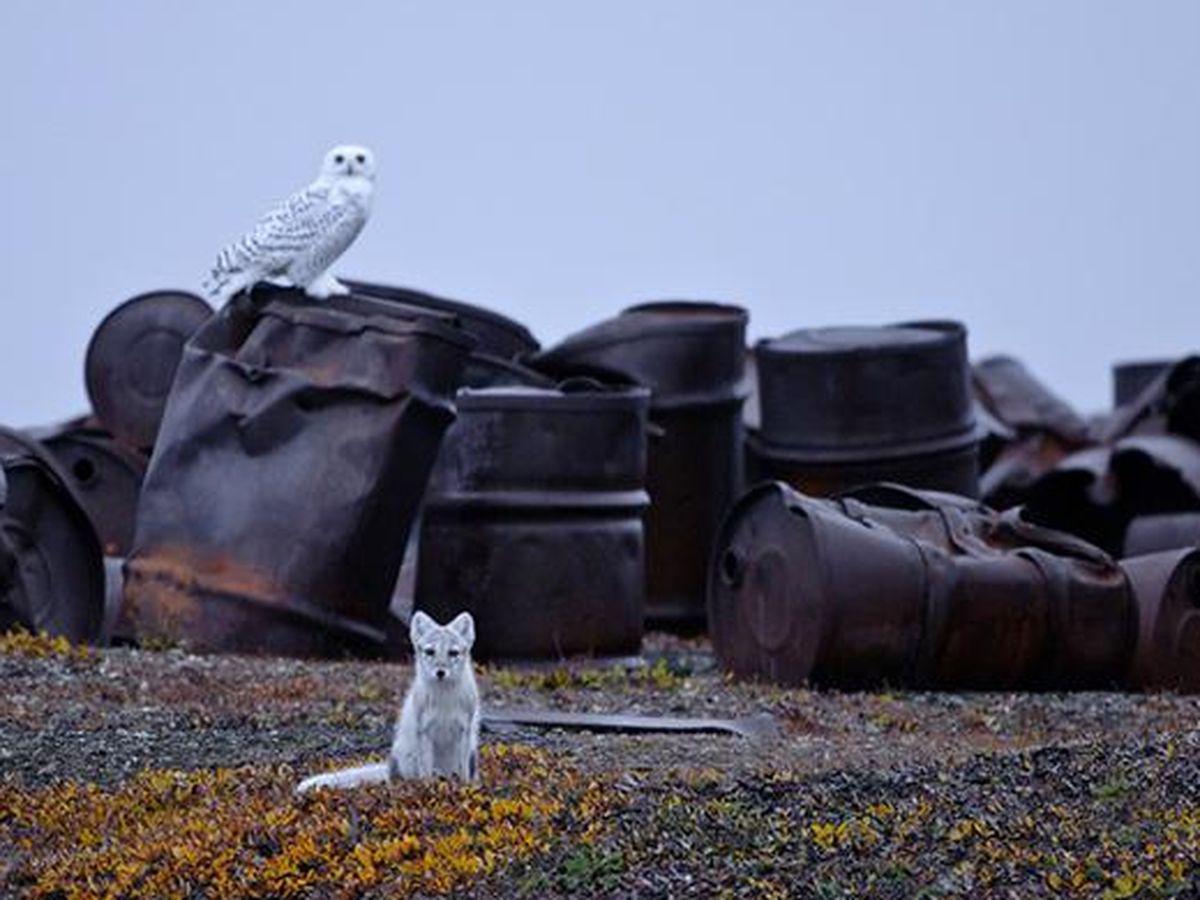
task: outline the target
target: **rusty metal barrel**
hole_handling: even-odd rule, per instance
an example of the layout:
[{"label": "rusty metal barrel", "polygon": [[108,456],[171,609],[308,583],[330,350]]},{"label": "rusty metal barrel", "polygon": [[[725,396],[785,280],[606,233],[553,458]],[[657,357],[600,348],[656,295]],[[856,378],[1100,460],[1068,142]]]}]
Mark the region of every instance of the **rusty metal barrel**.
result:
[{"label": "rusty metal barrel", "polygon": [[709,576],[710,628],[718,658],[735,674],[790,684],[812,683],[848,688],[894,684],[943,689],[1081,688],[1110,686],[1122,680],[1134,636],[1132,601],[1123,575],[1111,558],[1082,541],[998,514],[963,497],[888,485],[869,486],[834,499],[810,498],[779,482],[761,484],[742,497],[723,525]]},{"label": "rusty metal barrel", "polygon": [[839,327],[806,329],[757,343],[755,353],[762,426],[747,436],[750,469],[756,478],[779,479],[807,493],[825,496],[865,483],[883,480],[978,497],[978,449],[982,433],[975,416],[967,358],[966,329],[957,322],[933,321],[878,327]]},{"label": "rusty metal barrel", "polygon": [[1121,562],[1136,598],[1139,619],[1137,645],[1129,670],[1129,687],[1141,690],[1169,690],[1192,693],[1200,692],[1200,549],[1186,548],[1129,558]]},{"label": "rusty metal barrel", "polygon": [[506,387],[461,390],[457,399],[459,418],[448,434],[430,485],[422,518],[415,605],[441,622],[466,609],[476,618],[476,654],[487,659],[551,659],[578,655],[619,656],[638,653],[644,628],[644,539],[642,517],[648,502],[645,485],[648,392],[642,388],[603,389],[594,382],[571,381],[558,388]]},{"label": "rusty metal barrel", "polygon": [[631,306],[616,317],[578,333],[529,360],[534,367],[560,375],[585,374],[641,384],[651,390],[650,419],[659,432],[650,442],[647,481],[651,504],[646,519],[647,618],[652,625],[688,629],[704,627],[706,570],[713,539],[723,516],[741,490],[744,470],[742,406],[746,393],[744,382],[746,311],[740,307],[706,302],[666,301]]},{"label": "rusty metal barrel", "polygon": [[132,545],[138,499],[148,458],[117,441],[90,418],[26,432],[45,446],[68,476],[75,492],[92,522],[106,556],[125,556]]},{"label": "rusty metal barrel", "polygon": [[88,394],[95,413],[107,430],[119,440],[133,448],[148,449],[153,445],[185,342],[212,316],[212,308],[200,297],[181,291],[166,290],[150,292],[133,297],[115,308],[104,318],[93,334],[86,352],[85,379]]},{"label": "rusty metal barrel", "polygon": [[15,431],[0,428],[0,627],[19,625],[33,631],[44,631],[80,642],[94,642],[100,635],[103,623],[105,591],[103,560],[100,545],[85,511],[69,485],[69,478],[37,442]]},{"label": "rusty metal barrel", "polygon": [[423,309],[453,316],[461,328],[477,340],[475,353],[503,360],[513,360],[538,350],[539,343],[524,325],[490,309],[461,301],[445,298],[409,288],[355,280],[345,280],[345,284],[357,294],[386,300],[414,308]]},{"label": "rusty metal barrel", "polygon": [[133,549],[126,566],[123,618],[139,636],[175,638],[200,651],[257,652],[305,656],[387,652],[387,609],[407,538],[444,433],[454,417],[452,398],[473,339],[437,317],[416,316],[389,303],[355,296],[314,303],[294,292],[260,288],[234,299],[187,344],[143,487]]}]

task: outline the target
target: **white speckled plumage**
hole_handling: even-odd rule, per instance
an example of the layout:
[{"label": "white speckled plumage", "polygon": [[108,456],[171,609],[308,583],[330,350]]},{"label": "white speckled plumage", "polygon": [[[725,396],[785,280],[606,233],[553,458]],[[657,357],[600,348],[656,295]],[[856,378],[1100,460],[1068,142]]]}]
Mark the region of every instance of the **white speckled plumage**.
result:
[{"label": "white speckled plumage", "polygon": [[349,292],[327,271],[356,238],[370,216],[375,174],[374,156],[367,148],[344,144],[327,152],[318,178],[267,213],[248,234],[223,249],[204,284],[206,292],[221,302],[260,280],[286,280],[317,299]]}]

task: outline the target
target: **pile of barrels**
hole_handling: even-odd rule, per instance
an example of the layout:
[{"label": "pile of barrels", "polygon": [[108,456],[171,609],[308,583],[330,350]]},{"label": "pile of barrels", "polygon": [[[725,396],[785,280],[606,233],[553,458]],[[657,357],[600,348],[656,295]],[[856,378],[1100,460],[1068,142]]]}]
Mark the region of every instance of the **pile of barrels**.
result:
[{"label": "pile of barrels", "polygon": [[544,349],[523,325],[487,309],[401,287],[353,281],[351,295],[317,303],[289,289],[260,284],[214,313],[200,299],[170,291],[144,295],[118,307],[97,330],[85,366],[93,413],[63,426],[0,435],[0,626],[16,623],[90,640],[176,641],[198,651],[389,657],[406,652],[402,620],[415,608],[444,619],[466,608],[476,616],[479,656],[501,660],[634,656],[648,627],[709,634],[720,661],[735,673],[782,682],[857,686],[886,683],[939,688],[1193,688],[1192,616],[1200,591],[1200,365],[1193,360],[1118,368],[1118,405],[1106,416],[1085,420],[1010,357],[970,362],[965,327],[945,320],[799,330],[746,347],[747,311],[715,302],[667,301],[637,305]]}]

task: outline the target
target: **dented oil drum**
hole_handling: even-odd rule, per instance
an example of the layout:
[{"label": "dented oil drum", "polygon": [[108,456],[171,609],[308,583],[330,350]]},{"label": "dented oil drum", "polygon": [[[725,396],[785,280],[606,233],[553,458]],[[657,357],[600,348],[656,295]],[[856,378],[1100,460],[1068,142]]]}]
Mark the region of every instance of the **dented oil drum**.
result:
[{"label": "dented oil drum", "polygon": [[85,377],[87,391],[95,413],[109,432],[132,448],[147,449],[152,447],[185,343],[212,314],[212,308],[200,297],[181,291],[156,291],[136,296],[118,306],[107,315],[94,332],[86,352]]},{"label": "dented oil drum", "polygon": [[651,505],[646,517],[647,619],[654,626],[690,629],[705,626],[705,577],[713,540],[723,516],[741,490],[744,470],[742,408],[745,397],[745,333],[748,315],[741,307],[706,302],[666,301],[631,306],[616,317],[565,339],[562,343],[531,358],[530,365],[560,375],[583,374],[640,384],[651,390],[650,418],[659,433],[650,441],[647,480]]},{"label": "dented oil drum", "polygon": [[387,303],[352,296],[314,303],[295,292],[256,288],[252,297],[239,296],[207,324],[186,347],[142,491],[133,550],[125,568],[123,632],[179,640],[200,651],[255,652],[305,656],[384,652],[387,609],[406,541],[444,432],[454,417],[452,397],[473,339],[440,320],[414,316]]},{"label": "dented oil drum", "polygon": [[20,625],[32,631],[43,631],[79,642],[93,642],[99,637],[103,623],[105,588],[102,552],[90,522],[65,475],[46,451],[33,440],[12,430],[0,429],[0,576],[0,626]]},{"label": "dented oil drum", "polygon": [[524,325],[492,310],[472,304],[440,297],[409,288],[352,280],[343,281],[356,294],[383,299],[410,307],[452,315],[462,329],[477,340],[476,352],[503,360],[512,360],[538,350],[540,345]]},{"label": "dented oil drum", "polygon": [[1137,644],[1129,671],[1129,687],[1139,690],[1168,690],[1190,693],[1200,692],[1200,549],[1188,548],[1135,557],[1121,562],[1136,598],[1139,621]]},{"label": "dented oil drum", "polygon": [[1124,577],[1111,558],[1082,541],[1002,516],[963,497],[888,485],[869,486],[834,499],[808,497],[779,482],[758,485],[739,501],[722,528],[710,575],[710,626],[717,655],[734,674],[790,684],[806,683],[855,688],[889,683],[941,689],[1083,688],[1115,685],[1123,676],[1134,634],[1132,605]]},{"label": "dented oil drum", "polygon": [[811,495],[830,495],[857,485],[881,480],[978,497],[978,449],[982,433],[975,416],[967,361],[966,330],[960,323],[937,321],[878,327],[838,327],[801,330],[755,345],[762,426],[746,438],[753,478],[782,480]]},{"label": "dented oil drum", "polygon": [[645,482],[648,392],[643,388],[601,389],[594,383],[569,382],[557,389],[502,387],[458,392],[458,419],[446,439],[430,485],[422,520],[416,581],[416,606],[442,622],[467,609],[476,619],[476,654],[487,659],[549,659],[580,655],[618,656],[639,652],[644,614],[644,542],[642,516],[648,503]]},{"label": "dented oil drum", "polygon": [[146,457],[115,440],[104,430],[86,422],[73,421],[63,425],[29,432],[49,451],[69,478],[75,493],[84,507],[100,540],[106,556],[125,556],[132,545],[138,499],[147,464]]}]

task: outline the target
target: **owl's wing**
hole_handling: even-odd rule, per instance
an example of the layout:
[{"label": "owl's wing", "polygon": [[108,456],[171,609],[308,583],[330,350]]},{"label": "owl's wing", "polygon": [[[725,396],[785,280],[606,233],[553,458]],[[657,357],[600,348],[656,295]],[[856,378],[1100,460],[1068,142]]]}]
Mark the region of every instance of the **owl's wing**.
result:
[{"label": "owl's wing", "polygon": [[237,274],[249,271],[261,276],[282,272],[297,255],[313,245],[331,226],[337,218],[337,210],[332,209],[329,185],[317,181],[292,195],[263,216],[249,233],[220,252],[208,282],[217,288],[233,279]]}]

